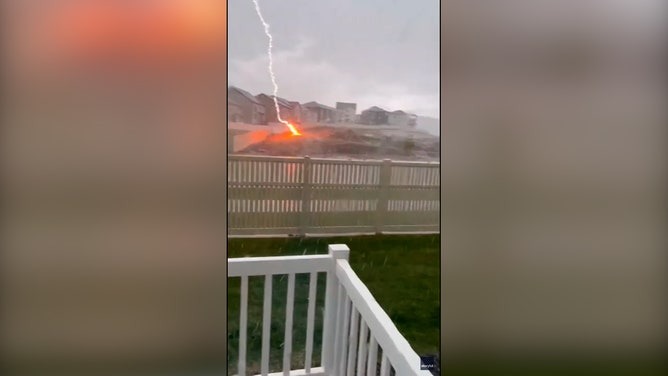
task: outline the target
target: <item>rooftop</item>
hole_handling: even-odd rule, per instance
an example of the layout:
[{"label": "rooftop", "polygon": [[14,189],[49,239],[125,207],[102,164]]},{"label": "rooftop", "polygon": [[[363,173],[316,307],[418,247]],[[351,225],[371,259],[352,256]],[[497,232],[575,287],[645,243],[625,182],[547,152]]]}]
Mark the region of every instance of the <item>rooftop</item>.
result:
[{"label": "rooftop", "polygon": [[230,86],[227,91],[236,91],[247,99],[257,104],[262,104],[257,100],[258,99],[248,92],[244,90],[234,86]]},{"label": "rooftop", "polygon": [[[286,99],[280,97],[276,97],[276,99],[279,105],[286,107],[291,107],[293,106],[295,102],[290,101]],[[273,100],[274,96],[273,95],[269,95],[262,93],[257,95],[260,96],[265,96]]]},{"label": "rooftop", "polygon": [[368,109],[364,111],[379,112],[389,112],[381,108],[376,106],[373,106]]},{"label": "rooftop", "polygon": [[332,107],[321,104],[314,101],[306,103],[302,106],[312,108],[320,108],[335,111],[336,109]]},{"label": "rooftop", "polygon": [[340,102],[336,102],[336,107],[341,109],[344,108],[356,108],[358,104],[354,103]]}]

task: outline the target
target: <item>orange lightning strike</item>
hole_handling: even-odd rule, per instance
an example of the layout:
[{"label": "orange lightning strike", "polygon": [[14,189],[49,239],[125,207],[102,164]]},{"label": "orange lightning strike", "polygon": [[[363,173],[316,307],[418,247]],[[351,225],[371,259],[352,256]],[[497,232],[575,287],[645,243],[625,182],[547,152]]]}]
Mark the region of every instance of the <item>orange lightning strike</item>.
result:
[{"label": "orange lightning strike", "polygon": [[269,60],[269,72],[274,89],[273,98],[274,103],[277,117],[278,121],[282,123],[288,127],[291,132],[293,136],[301,136],[301,133],[291,124],[287,121],[281,118],[280,111],[277,94],[278,94],[278,86],[275,75],[273,69],[273,57],[272,53],[273,43],[273,37],[270,32],[270,26],[265,20],[263,16],[259,5],[258,0],[252,0],[255,6],[256,12],[264,28],[265,33],[268,38],[268,48],[267,52]]},{"label": "orange lightning strike", "polygon": [[293,136],[301,136],[301,134],[293,125],[288,122],[283,123],[288,127],[291,132]]}]

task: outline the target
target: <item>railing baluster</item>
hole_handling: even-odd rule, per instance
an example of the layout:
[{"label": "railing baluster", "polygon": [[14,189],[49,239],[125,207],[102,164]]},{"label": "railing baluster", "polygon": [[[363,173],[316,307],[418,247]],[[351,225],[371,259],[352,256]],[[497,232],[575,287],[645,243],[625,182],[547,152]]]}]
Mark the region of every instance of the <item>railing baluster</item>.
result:
[{"label": "railing baluster", "polygon": [[238,374],[241,375],[245,375],[246,371],[246,357],[247,335],[247,324],[248,290],[248,276],[241,276],[240,301],[240,310],[239,333]]},{"label": "railing baluster", "polygon": [[347,376],[352,376],[355,369],[355,358],[357,350],[358,320],[359,315],[355,308],[351,302],[351,319],[349,335],[349,345],[347,361]]},{"label": "railing baluster", "polygon": [[313,339],[315,319],[316,292],[317,290],[317,279],[318,273],[313,271],[310,275],[307,321],[306,345],[305,358],[305,370],[307,374],[311,371],[313,347]]},{"label": "railing baluster", "polygon": [[333,369],[336,375],[340,369],[341,358],[342,337],[342,331],[344,319],[344,304],[343,304],[345,295],[343,286],[339,284],[338,287],[337,307],[336,324],[335,334],[334,351]]},{"label": "railing baluster", "polygon": [[387,355],[383,352],[381,363],[381,365],[380,376],[389,376],[390,372],[390,366],[389,361]]},{"label": "railing baluster", "polygon": [[[346,349],[348,349],[349,344],[348,337],[349,336],[345,334],[349,332],[350,324],[351,312],[352,306],[351,301],[347,294],[344,294],[344,299],[345,301],[344,308],[343,327],[341,333],[342,339],[341,354],[339,363],[340,365],[340,369],[339,373],[343,373],[346,368],[347,361],[346,353]],[[345,286],[343,289],[345,290]]]},{"label": "railing baluster", "polygon": [[290,273],[288,277],[286,312],[285,334],[284,339],[283,369],[285,376],[289,376],[291,368],[292,344],[293,320],[294,299],[295,281],[295,273]]},{"label": "railing baluster", "polygon": [[268,375],[269,369],[269,353],[271,321],[272,288],[272,280],[273,276],[270,274],[265,275],[264,298],[263,321],[262,348],[261,373],[264,376]]},{"label": "railing baluster", "polygon": [[361,320],[360,326],[361,326],[360,330],[359,341],[359,349],[357,357],[357,376],[361,376],[364,375],[364,368],[366,359],[367,345],[368,328],[364,319],[360,317],[360,322]]},{"label": "railing baluster", "polygon": [[370,336],[369,350],[367,364],[367,376],[376,376],[377,364],[377,360],[378,344],[372,332]]}]

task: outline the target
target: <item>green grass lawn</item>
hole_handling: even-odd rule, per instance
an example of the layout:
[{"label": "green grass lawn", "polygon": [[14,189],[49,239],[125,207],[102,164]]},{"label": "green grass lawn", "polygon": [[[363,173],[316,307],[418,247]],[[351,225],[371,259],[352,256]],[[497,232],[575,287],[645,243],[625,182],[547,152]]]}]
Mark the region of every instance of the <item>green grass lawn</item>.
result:
[{"label": "green grass lawn", "polygon": [[[254,257],[283,255],[326,254],[328,244],[347,244],[350,249],[350,263],[353,269],[418,354],[438,354],[440,339],[440,235],[418,235],[412,236],[382,235],[332,238],[232,239],[228,240],[228,257]],[[249,371],[259,371],[259,361],[261,352],[262,314],[264,282],[264,277],[249,278],[248,350],[247,355]],[[273,279],[271,341],[270,360],[272,371],[280,371],[282,363],[287,282],[287,275],[276,275]],[[292,369],[303,368],[306,330],[306,319],[309,276],[299,274],[296,278],[293,339]],[[238,344],[240,278],[230,278],[228,288],[228,358],[230,374],[236,372]],[[320,348],[325,289],[325,275],[321,273],[318,279],[316,326],[314,345],[314,367],[320,364]]]}]

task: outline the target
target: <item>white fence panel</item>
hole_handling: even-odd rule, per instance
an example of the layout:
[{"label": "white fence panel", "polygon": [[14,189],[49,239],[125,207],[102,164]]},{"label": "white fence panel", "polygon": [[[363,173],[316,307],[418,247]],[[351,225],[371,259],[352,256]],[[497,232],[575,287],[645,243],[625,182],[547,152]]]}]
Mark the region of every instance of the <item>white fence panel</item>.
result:
[{"label": "white fence panel", "polygon": [[406,232],[439,232],[440,210],[440,164],[423,162],[368,161],[254,156],[232,155],[228,159],[228,231],[231,236],[363,233]]}]

